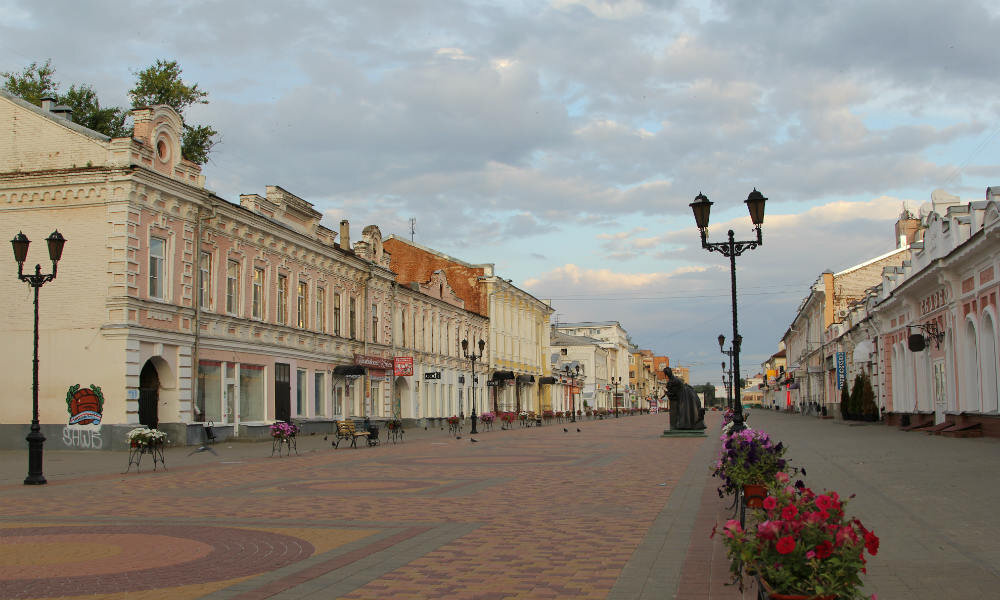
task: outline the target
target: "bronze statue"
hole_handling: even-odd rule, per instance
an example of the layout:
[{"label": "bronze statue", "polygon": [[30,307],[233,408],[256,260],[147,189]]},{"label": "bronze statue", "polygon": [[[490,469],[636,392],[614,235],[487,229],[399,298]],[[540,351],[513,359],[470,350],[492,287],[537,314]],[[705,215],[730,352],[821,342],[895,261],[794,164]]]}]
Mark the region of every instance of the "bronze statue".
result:
[{"label": "bronze statue", "polygon": [[670,367],[665,367],[664,372],[668,378],[667,395],[669,400],[670,420],[671,430],[704,430],[706,427],[704,423],[704,408],[701,407],[697,394],[691,386],[686,384],[674,375]]}]

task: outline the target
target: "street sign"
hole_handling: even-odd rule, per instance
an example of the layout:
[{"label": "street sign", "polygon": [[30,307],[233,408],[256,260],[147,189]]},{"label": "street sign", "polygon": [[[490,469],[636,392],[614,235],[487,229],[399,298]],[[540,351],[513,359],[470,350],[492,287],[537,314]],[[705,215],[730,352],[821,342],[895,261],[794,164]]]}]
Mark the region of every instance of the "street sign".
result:
[{"label": "street sign", "polygon": [[837,381],[837,389],[841,389],[843,387],[846,377],[846,352],[837,352],[836,355]]},{"label": "street sign", "polygon": [[424,380],[441,380],[441,371],[433,372],[424,373]]},{"label": "street sign", "polygon": [[394,375],[399,376],[413,376],[413,356],[402,356],[400,357],[394,357],[393,362]]}]

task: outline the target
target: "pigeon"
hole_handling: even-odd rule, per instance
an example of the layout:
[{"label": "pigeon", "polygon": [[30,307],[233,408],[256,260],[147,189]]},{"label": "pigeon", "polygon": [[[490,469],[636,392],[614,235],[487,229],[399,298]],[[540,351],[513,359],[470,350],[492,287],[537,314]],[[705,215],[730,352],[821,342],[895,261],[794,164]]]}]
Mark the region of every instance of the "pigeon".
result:
[{"label": "pigeon", "polygon": [[576,432],[577,430],[577,432],[581,432],[581,429],[577,428]]},{"label": "pigeon", "polygon": [[470,438],[470,440],[472,443],[476,443],[479,441],[473,438]]},{"label": "pigeon", "polygon": [[456,439],[462,439],[461,436],[456,436]]},{"label": "pigeon", "polygon": [[324,436],[323,440],[326,441],[327,441],[328,438],[327,435],[324,435]]},{"label": "pigeon", "polygon": [[564,432],[568,432],[568,429],[564,428],[563,429]]}]

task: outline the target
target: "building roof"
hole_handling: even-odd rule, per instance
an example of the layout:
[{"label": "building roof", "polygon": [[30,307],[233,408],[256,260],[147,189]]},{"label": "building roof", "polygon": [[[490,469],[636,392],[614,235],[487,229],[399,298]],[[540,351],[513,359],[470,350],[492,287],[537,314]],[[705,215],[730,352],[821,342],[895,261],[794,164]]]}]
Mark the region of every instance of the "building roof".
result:
[{"label": "building roof", "polygon": [[100,141],[106,142],[111,140],[110,137],[76,123],[69,119],[63,118],[56,115],[16,96],[1,88],[0,89],[0,96],[51,121],[76,132]]}]

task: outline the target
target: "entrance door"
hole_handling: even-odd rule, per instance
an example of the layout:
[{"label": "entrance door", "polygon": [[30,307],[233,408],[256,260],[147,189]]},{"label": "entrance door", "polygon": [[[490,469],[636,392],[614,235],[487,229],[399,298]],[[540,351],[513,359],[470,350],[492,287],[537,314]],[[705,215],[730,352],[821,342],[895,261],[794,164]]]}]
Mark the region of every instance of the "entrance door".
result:
[{"label": "entrance door", "polygon": [[290,364],[275,363],[275,419],[279,421],[284,421],[289,422],[291,418],[290,389]]},{"label": "entrance door", "polygon": [[157,428],[158,422],[158,395],[159,383],[158,374],[156,368],[151,361],[147,361],[143,367],[140,374],[139,421],[140,424],[153,429]]}]

